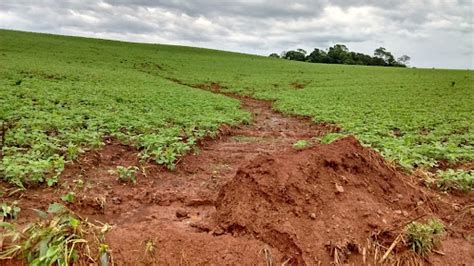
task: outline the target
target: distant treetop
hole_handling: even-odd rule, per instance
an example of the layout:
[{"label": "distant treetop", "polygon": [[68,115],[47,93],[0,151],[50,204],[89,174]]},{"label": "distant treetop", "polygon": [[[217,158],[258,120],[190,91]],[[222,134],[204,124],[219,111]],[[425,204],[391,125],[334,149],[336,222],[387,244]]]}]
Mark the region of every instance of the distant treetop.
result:
[{"label": "distant treetop", "polygon": [[285,51],[281,52],[281,56],[276,53],[273,53],[268,56],[275,58],[281,58],[289,60],[302,61],[313,63],[344,64],[353,65],[372,65],[385,66],[406,67],[411,58],[405,54],[396,60],[392,53],[386,50],[386,48],[382,47],[375,49],[374,56],[364,54],[351,51],[344,44],[337,44],[325,50],[316,48],[309,54],[304,50],[300,48],[295,50]]}]

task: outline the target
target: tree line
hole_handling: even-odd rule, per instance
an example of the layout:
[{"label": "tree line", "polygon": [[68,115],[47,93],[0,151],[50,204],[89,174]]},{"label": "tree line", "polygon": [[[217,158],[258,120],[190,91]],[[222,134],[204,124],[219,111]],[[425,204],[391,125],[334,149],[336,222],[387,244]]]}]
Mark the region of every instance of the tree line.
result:
[{"label": "tree line", "polygon": [[268,56],[275,58],[281,58],[289,60],[301,61],[313,63],[343,64],[354,65],[366,65],[383,66],[406,67],[411,57],[404,55],[396,59],[393,54],[382,47],[375,49],[373,56],[351,51],[343,44],[337,44],[325,50],[316,48],[309,54],[303,49],[284,51],[281,54],[273,53]]}]

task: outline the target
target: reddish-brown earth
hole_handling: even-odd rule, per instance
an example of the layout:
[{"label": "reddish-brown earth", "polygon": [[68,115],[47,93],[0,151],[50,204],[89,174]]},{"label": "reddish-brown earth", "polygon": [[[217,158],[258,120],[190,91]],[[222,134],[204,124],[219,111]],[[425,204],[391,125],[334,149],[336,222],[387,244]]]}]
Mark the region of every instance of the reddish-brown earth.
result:
[{"label": "reddish-brown earth", "polygon": [[[253,123],[233,128],[223,127],[218,138],[203,141],[195,152],[182,158],[173,172],[151,163],[141,165],[137,158],[138,150],[110,140],[102,150],[89,152],[76,162],[68,166],[61,177],[61,186],[54,188],[37,188],[1,198],[9,201],[17,199],[22,210],[18,223],[25,223],[35,218],[33,208],[43,209],[69,191],[76,191],[76,200],[67,207],[90,220],[109,223],[114,228],[105,235],[117,265],[161,264],[168,265],[205,265],[209,264],[268,265],[291,264],[295,265],[362,264],[375,264],[374,257],[378,260],[408,222],[435,217],[442,219],[447,229],[442,246],[425,260],[416,261],[441,265],[474,265],[474,243],[465,239],[474,235],[474,199],[472,194],[454,195],[443,195],[418,185],[415,179],[401,172],[383,160],[376,152],[361,146],[355,138],[349,137],[325,145],[312,142],[311,146],[297,151],[292,145],[299,140],[308,140],[338,129],[334,126],[313,124],[309,119],[285,116],[272,110],[271,103],[240,97],[242,107],[253,114]],[[119,166],[140,166],[137,185],[119,183],[114,174],[109,172]],[[393,264],[413,255],[398,245],[394,250],[399,254],[385,261]],[[146,245],[152,243],[155,248],[152,252],[146,252]],[[79,179],[85,181],[83,186],[76,185]],[[215,91],[220,86],[210,86]]]}]

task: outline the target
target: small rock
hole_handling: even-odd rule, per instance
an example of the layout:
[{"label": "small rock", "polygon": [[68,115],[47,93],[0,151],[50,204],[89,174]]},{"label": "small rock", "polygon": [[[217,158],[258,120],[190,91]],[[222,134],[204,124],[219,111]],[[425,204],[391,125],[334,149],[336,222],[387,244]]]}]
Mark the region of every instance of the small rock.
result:
[{"label": "small rock", "polygon": [[408,217],[409,215],[409,213],[407,211],[403,210],[402,213],[403,216]]},{"label": "small rock", "polygon": [[186,210],[182,209],[178,209],[176,212],[176,217],[179,218],[187,218],[189,217],[189,213]]},{"label": "small rock", "polygon": [[393,212],[396,214],[401,215],[402,213],[402,211],[401,210],[397,210]]},{"label": "small rock", "polygon": [[336,189],[336,193],[344,193],[344,189],[342,185],[336,184],[335,185]]},{"label": "small rock", "polygon": [[311,219],[315,220],[316,218],[316,214],[315,213],[311,213],[310,216]]},{"label": "small rock", "polygon": [[382,219],[382,221],[384,224],[388,224],[387,223],[386,219]]}]

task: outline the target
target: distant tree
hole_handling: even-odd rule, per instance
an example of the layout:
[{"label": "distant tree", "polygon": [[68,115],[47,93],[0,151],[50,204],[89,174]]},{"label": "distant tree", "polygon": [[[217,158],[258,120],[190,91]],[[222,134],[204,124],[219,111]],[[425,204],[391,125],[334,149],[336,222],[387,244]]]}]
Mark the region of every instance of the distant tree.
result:
[{"label": "distant tree", "polygon": [[299,47],[296,51],[301,53],[305,55],[305,57],[307,53],[306,50],[300,48]]},{"label": "distant tree", "polygon": [[350,57],[349,52],[349,50],[345,45],[341,44],[337,44],[332,47],[330,47],[328,52],[327,54],[329,58],[329,63],[342,64],[347,61]]},{"label": "distant tree", "polygon": [[374,52],[374,56],[379,58],[383,59],[386,65],[391,66],[396,65],[397,62],[396,62],[394,57],[391,52],[387,51],[385,48],[381,47],[378,47]]},{"label": "distant tree", "polygon": [[305,61],[305,54],[299,51],[289,50],[291,51],[288,51],[283,54],[282,53],[282,58],[290,60],[301,61]]},{"label": "distant tree", "polygon": [[306,61],[314,63],[329,63],[329,59],[326,52],[317,48],[316,48],[306,57]]},{"label": "distant tree", "polygon": [[[374,56],[364,54],[351,51],[344,44],[336,44],[332,47],[329,47],[326,51],[321,49],[315,48],[309,55],[305,50],[300,48],[295,50],[285,51],[282,52],[280,57],[289,60],[304,61],[314,63],[350,64],[351,65],[366,65],[385,66],[406,67],[411,57],[404,55],[396,60],[392,53],[381,47],[377,48],[374,52]],[[278,57],[278,54],[272,53],[269,57]]]},{"label": "distant tree", "polygon": [[281,56],[276,53],[272,53],[268,56],[274,58],[281,58],[279,57]]},{"label": "distant tree", "polygon": [[397,61],[399,64],[406,65],[410,63],[408,62],[412,59],[407,55],[403,55],[397,59]]},{"label": "distant tree", "polygon": [[369,65],[380,66],[385,66],[386,64],[385,65],[385,60],[383,58],[377,57],[372,57],[370,61]]}]

